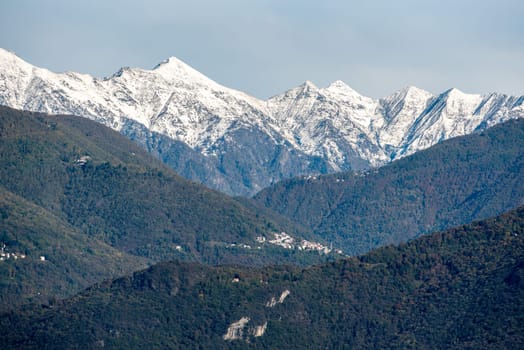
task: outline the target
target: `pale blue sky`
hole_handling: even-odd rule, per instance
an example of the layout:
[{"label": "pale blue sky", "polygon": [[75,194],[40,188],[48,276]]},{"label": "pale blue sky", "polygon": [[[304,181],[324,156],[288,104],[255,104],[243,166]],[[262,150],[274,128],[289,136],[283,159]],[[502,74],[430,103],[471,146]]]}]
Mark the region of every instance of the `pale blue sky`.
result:
[{"label": "pale blue sky", "polygon": [[470,0],[360,0],[313,0],[193,0],[189,1],[163,0],[2,0],[0,4],[0,47],[13,51],[30,63],[57,71],[73,70],[101,77],[110,75],[123,66],[150,68],[169,56],[176,56],[218,82],[264,99],[309,80],[322,87],[339,78],[365,95],[377,98],[409,85],[414,85],[437,94],[453,86],[470,93],[486,93],[492,91],[524,95],[524,0]]}]

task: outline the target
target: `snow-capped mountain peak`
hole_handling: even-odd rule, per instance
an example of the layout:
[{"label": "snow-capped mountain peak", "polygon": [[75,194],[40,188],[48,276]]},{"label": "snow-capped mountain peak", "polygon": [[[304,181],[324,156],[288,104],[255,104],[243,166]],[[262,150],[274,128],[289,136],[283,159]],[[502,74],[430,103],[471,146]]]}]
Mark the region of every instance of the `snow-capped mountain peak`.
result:
[{"label": "snow-capped mountain peak", "polygon": [[10,79],[3,79],[5,84],[12,82],[13,78],[15,81],[18,75],[21,79],[24,76],[30,75],[35,67],[20,58],[13,52],[0,48],[0,65],[1,69],[0,73],[3,76],[7,76],[12,78]]},{"label": "snow-capped mountain peak", "polygon": [[383,103],[388,104],[397,103],[401,101],[412,101],[415,103],[420,103],[420,101],[425,101],[433,97],[433,94],[427,91],[414,86],[408,86],[396,91],[390,95],[382,99]]},{"label": "snow-capped mountain peak", "polygon": [[306,80],[300,86],[301,89],[306,90],[318,90],[318,88],[312,81]]},{"label": "snow-capped mountain peak", "polygon": [[[327,97],[328,100],[336,101],[340,104],[341,108],[346,110],[346,113],[357,115],[362,115],[361,111],[365,110],[368,116],[374,114],[374,110],[378,102],[373,99],[362,95],[342,81],[338,80],[330,84],[327,88],[321,89],[322,95]],[[352,110],[350,113],[347,109],[348,108]]]},{"label": "snow-capped mountain peak", "polygon": [[450,119],[456,119],[456,115],[469,116],[473,114],[477,107],[483,99],[482,95],[476,94],[467,94],[463,92],[456,88],[453,88],[446,91],[439,96],[439,100],[440,99],[445,111],[444,116]]},{"label": "snow-capped mountain peak", "polygon": [[[264,102],[245,93],[220,85],[177,58],[172,56],[152,69],[123,68],[111,76],[103,79],[73,72],[57,73],[33,66],[9,51],[0,48],[0,103],[15,108],[59,114],[64,113],[86,116],[129,135],[158,154],[175,161],[178,170],[189,177],[234,194],[250,194],[274,181],[293,176],[377,166],[428,147],[447,138],[466,134],[512,118],[524,118],[524,96],[517,97],[495,94],[485,96],[464,93],[457,89],[450,89],[436,96],[412,85],[379,100],[364,96],[339,79],[323,89],[308,81]],[[193,155],[180,155],[160,142],[153,132],[176,142],[184,143]],[[200,154],[205,165],[194,168],[194,154]],[[226,183],[233,176],[240,186]]]},{"label": "snow-capped mountain peak", "polygon": [[298,96],[309,96],[318,94],[319,90],[319,88],[312,82],[308,80],[305,81],[305,82],[300,85],[296,88],[290,90],[291,93],[295,93]]},{"label": "snow-capped mountain peak", "polygon": [[456,88],[452,88],[448,90],[441,94],[442,97],[447,99],[447,101],[456,101],[460,103],[469,103],[474,104],[480,102],[478,101],[482,99],[482,96],[478,94],[467,94]]},{"label": "snow-capped mountain peak", "polygon": [[404,98],[407,99],[415,101],[426,100],[434,96],[433,95],[433,94],[427,91],[414,86],[408,86],[401,90]]},{"label": "snow-capped mountain peak", "polygon": [[209,84],[217,86],[219,84],[213,81],[178,58],[171,56],[154,67],[152,71],[162,76],[167,79],[172,80],[184,81],[187,83],[197,83],[209,85]]},{"label": "snow-capped mountain peak", "polygon": [[25,91],[26,87],[33,77],[33,72],[36,68],[20,58],[13,52],[0,48],[0,104],[2,104],[16,108],[22,109],[23,105],[21,101],[24,99]]},{"label": "snow-capped mountain peak", "polygon": [[337,80],[333,82],[326,88],[323,91],[336,96],[347,98],[362,98],[363,96],[341,80]]},{"label": "snow-capped mountain peak", "polygon": [[153,70],[162,69],[176,69],[191,70],[195,72],[200,73],[199,72],[195,70],[186,63],[184,62],[180,59],[174,56],[171,56],[156,65],[153,69]]},{"label": "snow-capped mountain peak", "polygon": [[0,62],[5,63],[15,60],[18,61],[23,61],[22,59],[17,56],[14,52],[1,48],[0,49]]}]

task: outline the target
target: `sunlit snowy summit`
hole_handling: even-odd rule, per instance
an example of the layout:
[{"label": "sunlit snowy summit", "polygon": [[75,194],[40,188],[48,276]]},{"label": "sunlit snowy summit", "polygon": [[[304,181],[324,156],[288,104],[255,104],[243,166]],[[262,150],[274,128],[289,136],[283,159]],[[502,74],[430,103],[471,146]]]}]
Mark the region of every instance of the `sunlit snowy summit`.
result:
[{"label": "sunlit snowy summit", "polygon": [[524,117],[524,96],[517,97],[494,93],[486,95],[466,94],[454,88],[436,95],[415,87],[407,87],[379,100],[363,96],[342,81],[336,81],[322,89],[307,81],[299,86],[267,100],[261,100],[240,91],[225,87],[210,79],[175,57],[169,58],[152,69],[123,68],[108,78],[98,78],[74,72],[56,73],[29,64],[11,52],[0,48],[0,104],[20,109],[57,114],[74,114],[98,121],[130,137],[166,162],[182,175],[228,193],[249,195],[279,180],[296,176],[375,167],[426,148],[446,139],[475,132],[510,119]]}]

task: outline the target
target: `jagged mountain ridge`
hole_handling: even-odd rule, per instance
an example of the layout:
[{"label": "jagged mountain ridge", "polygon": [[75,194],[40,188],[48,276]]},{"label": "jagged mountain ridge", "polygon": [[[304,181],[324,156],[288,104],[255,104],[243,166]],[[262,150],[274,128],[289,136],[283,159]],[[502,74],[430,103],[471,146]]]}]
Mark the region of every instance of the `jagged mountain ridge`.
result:
[{"label": "jagged mountain ridge", "polygon": [[326,88],[319,88],[310,82],[264,101],[218,84],[173,56],[150,70],[135,68],[123,68],[110,77],[99,79],[89,75],[70,72],[57,74],[30,64],[8,51],[0,49],[0,104],[20,109],[58,114],[74,114],[94,119],[132,138],[186,177],[230,194],[250,195],[274,182],[295,176],[365,168],[378,166],[428,147],[448,138],[471,133],[510,119],[524,117],[524,98],[493,93],[485,96],[465,94],[455,88],[436,96],[415,87],[409,87],[380,100],[363,96],[341,81],[336,81]]}]

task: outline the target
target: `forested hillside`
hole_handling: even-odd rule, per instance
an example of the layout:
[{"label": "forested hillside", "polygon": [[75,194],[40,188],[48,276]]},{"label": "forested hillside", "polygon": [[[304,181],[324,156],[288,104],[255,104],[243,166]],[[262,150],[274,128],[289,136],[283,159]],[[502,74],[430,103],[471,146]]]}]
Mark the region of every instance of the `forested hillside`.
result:
[{"label": "forested hillside", "polygon": [[524,120],[512,120],[482,132],[445,141],[429,149],[399,160],[378,169],[357,173],[351,172],[325,176],[300,178],[284,181],[262,191],[254,197],[258,203],[312,229],[317,236],[344,249],[346,253],[359,254],[385,244],[402,242],[422,234],[496,215],[524,204]]},{"label": "forested hillside", "polygon": [[28,201],[0,187],[0,246],[2,253],[0,264],[0,311],[25,302],[47,303],[49,299],[66,297],[100,280],[123,275],[145,267],[150,263],[147,259],[127,254],[114,248],[98,239],[88,236],[51,212]]},{"label": "forested hillside", "polygon": [[[0,223],[0,245],[7,244],[5,254],[17,252],[28,256],[26,260],[0,260],[0,273],[5,277],[0,285],[0,294],[4,303],[0,308],[32,300],[42,301],[50,297],[64,297],[104,278],[115,277],[142,267],[147,263],[176,259],[216,264],[221,263],[256,265],[283,262],[303,264],[324,261],[330,258],[319,253],[285,249],[267,244],[258,249],[257,237],[272,238],[274,233],[285,231],[298,239],[309,232],[297,228],[285,220],[273,219],[270,211],[258,212],[255,207],[247,208],[234,199],[182,178],[126,138],[102,125],[86,119],[72,116],[52,116],[0,107],[0,208],[2,216]],[[46,264],[34,265],[28,261],[46,256]]]},{"label": "forested hillside", "polygon": [[304,269],[289,267],[269,267],[262,269],[239,267],[212,267],[190,263],[163,263],[127,277],[99,284],[66,301],[56,303],[50,308],[28,308],[0,316],[0,329],[4,335],[1,344],[4,348],[31,349],[43,348],[68,349],[163,349],[167,348],[264,349],[516,349],[524,347],[524,207],[501,216],[422,237],[406,244],[381,248],[366,255]]}]

